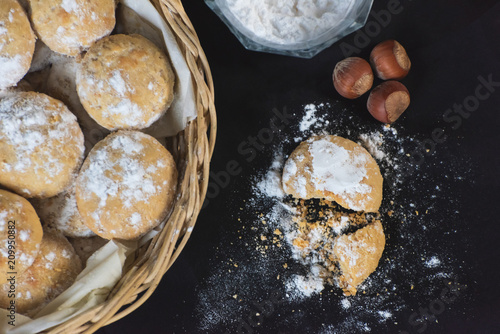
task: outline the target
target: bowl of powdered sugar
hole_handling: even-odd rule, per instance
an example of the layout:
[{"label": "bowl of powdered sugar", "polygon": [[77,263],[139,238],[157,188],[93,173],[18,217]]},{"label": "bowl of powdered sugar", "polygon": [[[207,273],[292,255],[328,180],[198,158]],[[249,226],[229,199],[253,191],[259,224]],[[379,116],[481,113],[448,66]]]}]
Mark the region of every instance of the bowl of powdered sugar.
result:
[{"label": "bowl of powdered sugar", "polygon": [[207,4],[222,20],[243,45],[246,49],[307,58],[312,57],[348,34],[364,26],[368,16],[373,0],[204,0]]}]

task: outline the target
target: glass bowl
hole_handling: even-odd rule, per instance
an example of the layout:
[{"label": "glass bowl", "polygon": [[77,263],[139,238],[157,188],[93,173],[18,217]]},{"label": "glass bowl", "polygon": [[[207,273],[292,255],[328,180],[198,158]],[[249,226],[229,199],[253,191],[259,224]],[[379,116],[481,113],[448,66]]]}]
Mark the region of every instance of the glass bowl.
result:
[{"label": "glass bowl", "polygon": [[205,0],[205,2],[219,17],[229,28],[245,48],[250,50],[292,56],[303,58],[311,58],[343,37],[355,31],[364,26],[368,17],[373,1],[374,0],[352,0],[339,20],[331,25],[332,27],[322,31],[318,34],[313,33],[306,39],[291,42],[275,40],[259,36],[242,23],[242,22],[229,7],[226,0]]}]

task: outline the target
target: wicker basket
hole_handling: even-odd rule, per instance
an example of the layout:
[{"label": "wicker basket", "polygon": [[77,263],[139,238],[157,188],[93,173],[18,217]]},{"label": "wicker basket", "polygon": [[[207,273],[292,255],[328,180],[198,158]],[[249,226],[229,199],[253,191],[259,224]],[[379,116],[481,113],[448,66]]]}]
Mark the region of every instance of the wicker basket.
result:
[{"label": "wicker basket", "polygon": [[174,208],[163,230],[148,243],[130,256],[135,256],[132,265],[125,267],[123,275],[104,303],[64,323],[50,329],[46,333],[93,333],[100,328],[116,321],[132,312],[147,300],[157,287],[163,275],[170,267],[179,255],[186,243],[194,226],[204,200],[208,184],[210,160],[213,152],[216,134],[216,119],[213,81],[208,63],[195,31],[185,12],[180,0],[150,0],[171,28],[183,53],[192,75],[196,100],[197,118],[188,124],[187,128],[176,136],[169,139],[168,147],[177,163],[180,176]]}]

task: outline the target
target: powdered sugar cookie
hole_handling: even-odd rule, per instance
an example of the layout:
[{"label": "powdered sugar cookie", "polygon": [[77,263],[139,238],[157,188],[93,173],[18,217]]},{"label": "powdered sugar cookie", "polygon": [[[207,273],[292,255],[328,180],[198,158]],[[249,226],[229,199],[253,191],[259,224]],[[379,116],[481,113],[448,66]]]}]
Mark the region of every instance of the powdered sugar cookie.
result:
[{"label": "powdered sugar cookie", "polygon": [[376,221],[348,235],[343,235],[336,238],[333,250],[337,260],[341,272],[338,281],[340,287],[344,290],[344,294],[349,295],[355,295],[357,286],[363,282],[377,267],[385,246],[385,236],[382,225],[380,221]]},{"label": "powdered sugar cookie", "polygon": [[315,136],[303,142],[294,150],[286,162],[284,167],[282,179],[283,188],[286,193],[298,198],[306,199],[315,198],[323,198],[327,200],[334,201],[345,208],[357,211],[375,212],[379,209],[382,199],[382,193],[383,179],[376,161],[365,149],[356,143],[341,137],[329,135]]},{"label": "powdered sugar cookie", "polygon": [[0,90],[16,85],[29,70],[35,47],[35,43],[36,37],[32,30],[27,16],[23,9],[16,0],[2,0],[0,3]]},{"label": "powdered sugar cookie", "polygon": [[103,140],[96,144],[87,157],[78,176],[76,184],[76,196],[78,209],[86,225],[98,235],[107,239],[136,239],[158,225],[165,217],[172,204],[176,187],[177,177],[177,170],[171,154],[153,137],[137,131],[119,131],[109,135]]},{"label": "powdered sugar cookie", "polygon": [[10,276],[8,272],[15,272],[14,276],[20,275],[32,265],[38,253],[43,234],[42,226],[34,208],[26,199],[16,194],[0,189],[0,283],[6,283]]},{"label": "powdered sugar cookie", "polygon": [[0,184],[5,186],[26,197],[52,197],[66,189],[73,179],[82,159],[84,150],[83,135],[75,117],[63,103],[44,94],[32,92],[19,92],[0,100],[0,164]]},{"label": "powdered sugar cookie", "polygon": [[41,39],[48,47],[54,51],[71,56],[75,56],[84,50],[88,49],[93,43],[105,36],[109,35],[115,26],[115,0],[30,0],[31,12],[31,18],[36,32]]},{"label": "powdered sugar cookie", "polygon": [[165,54],[155,45],[144,37],[137,35],[123,35],[119,34],[104,38],[93,45],[85,56],[77,73],[77,92],[85,109],[98,124],[110,130],[123,129],[141,129],[149,126],[164,114],[172,102],[175,77]]},{"label": "powdered sugar cookie", "polygon": [[[82,269],[81,263],[73,248],[66,238],[59,232],[54,230],[46,229],[40,246],[40,252],[33,265],[22,274],[16,277],[15,295],[16,311],[21,314],[32,316],[37,313],[40,309],[60,294],[70,286],[71,286]],[[9,293],[10,283],[5,283],[0,288],[0,307],[7,308],[10,302]]]},{"label": "powdered sugar cookie", "polygon": [[95,235],[83,222],[83,220],[77,208],[74,185],[66,191],[54,197],[44,199],[34,200],[34,205],[41,220],[44,224],[58,230],[68,237],[90,237]]}]

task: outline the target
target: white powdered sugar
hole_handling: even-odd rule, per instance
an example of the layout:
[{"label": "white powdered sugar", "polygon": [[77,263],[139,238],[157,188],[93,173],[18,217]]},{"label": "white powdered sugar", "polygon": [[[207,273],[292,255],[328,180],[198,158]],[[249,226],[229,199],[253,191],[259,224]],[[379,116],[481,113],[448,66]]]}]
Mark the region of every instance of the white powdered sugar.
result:
[{"label": "white powdered sugar", "polygon": [[[15,84],[25,75],[26,69],[23,62],[26,58],[21,55],[10,56],[0,55],[0,89],[6,88],[11,86]],[[0,46],[0,52],[1,50],[1,44]]]},{"label": "white powdered sugar", "polygon": [[53,252],[49,252],[46,256],[45,254],[45,259],[50,262],[54,261],[55,257],[56,259],[56,254]]},{"label": "white powdered sugar", "polygon": [[365,147],[368,151],[375,159],[379,160],[384,160],[386,156],[381,147],[383,143],[383,136],[379,131],[372,133],[364,133],[359,136],[360,144]]},{"label": "white powdered sugar", "polygon": [[302,120],[299,124],[299,129],[302,133],[303,132],[307,130],[317,121],[316,116],[317,109],[315,105],[313,104],[309,104],[304,107],[305,114],[306,113]]},{"label": "white powdered sugar", "polygon": [[133,226],[138,226],[140,223],[142,219],[141,215],[138,213],[136,212],[132,214],[129,220],[129,223]]},{"label": "white powdered sugar", "polygon": [[[230,243],[235,250],[231,255],[231,259],[222,265],[214,260],[213,275],[200,287],[198,308],[201,330],[205,332],[236,332],[247,329],[239,319],[250,319],[253,300],[261,305],[272,300],[272,292],[280,297],[270,314],[258,318],[263,325],[258,324],[250,328],[256,332],[271,332],[280,330],[284,332],[339,333],[394,332],[407,330],[408,319],[417,306],[425,307],[437,298],[445,286],[444,281],[454,279],[463,280],[456,268],[465,264],[457,261],[444,243],[431,241],[443,228],[441,213],[433,215],[435,201],[440,198],[446,201],[445,212],[454,202],[445,197],[443,188],[450,178],[428,180],[417,173],[409,177],[403,173],[412,165],[407,158],[415,138],[401,135],[406,129],[372,123],[367,125],[353,113],[337,108],[337,103],[307,105],[289,133],[277,134],[277,141],[267,149],[276,153],[269,158],[268,168],[252,174],[249,181],[252,186],[252,194],[241,202],[240,213],[233,216],[235,229],[224,242]],[[284,196],[280,179],[287,153],[292,152],[297,144],[311,136],[323,134],[336,135],[359,142],[377,161],[384,179],[384,198],[379,214],[365,214],[365,225],[370,217],[381,221],[386,237],[386,246],[375,272],[359,285],[355,296],[345,297],[337,284],[335,269],[331,272],[326,260],[335,255],[333,248],[341,235],[354,237],[355,231],[364,228],[359,224],[358,216],[341,209],[333,215],[323,213],[324,224],[315,222],[316,216],[306,221],[300,217],[300,202]],[[360,255],[352,249],[343,252],[344,260],[359,265]],[[304,328],[304,316],[310,316],[313,311],[319,322],[311,328]],[[459,165],[452,167],[438,164],[445,174],[454,174]],[[227,248],[220,247],[219,258],[227,258]],[[345,248],[357,246],[344,240]],[[290,180],[291,175],[283,175],[283,181]],[[361,175],[347,175],[352,180]],[[353,124],[362,124],[354,129]],[[454,306],[446,310],[451,313]]]},{"label": "white powdered sugar", "polygon": [[312,273],[307,276],[299,275],[295,275],[286,283],[287,297],[293,300],[299,300],[304,299],[320,292],[324,289],[324,283],[323,279],[319,277],[316,273]]},{"label": "white powdered sugar", "polygon": [[[78,94],[81,98],[90,101],[86,98],[93,96],[95,87],[105,92],[111,97],[113,102],[108,105],[106,109],[106,113],[117,116],[120,122],[129,126],[136,126],[144,121],[144,110],[130,99],[136,92],[134,85],[130,84],[127,75],[123,76],[119,70],[114,70],[111,74],[110,78],[101,80],[97,79],[80,68],[77,72],[76,78],[76,82]],[[161,115],[160,114],[147,121],[149,122],[145,125],[148,126],[158,119]],[[91,108],[95,108],[100,109],[100,106],[91,105]],[[82,80],[86,80],[86,85],[81,84]],[[94,103],[103,103],[99,100]]]},{"label": "white powdered sugar", "polygon": [[[98,221],[102,210],[106,207],[108,198],[111,198],[119,196],[126,208],[130,208],[140,201],[147,202],[151,195],[155,194],[157,189],[154,183],[154,178],[151,177],[140,161],[140,157],[144,148],[140,142],[140,138],[145,135],[136,131],[127,135],[123,133],[115,135],[107,144],[110,147],[103,146],[96,150],[92,151],[89,161],[88,168],[82,171],[79,177],[83,186],[82,194],[87,200],[96,195],[100,202],[92,216]],[[139,216],[133,216],[130,222],[134,224],[142,217]],[[120,155],[117,161],[115,155]],[[110,157],[115,156],[114,160]]]},{"label": "white powdered sugar", "polygon": [[315,188],[321,190],[330,192],[341,195],[343,199],[347,201],[350,207],[355,210],[361,210],[360,205],[357,204],[350,199],[358,194],[365,194],[371,192],[371,187],[360,182],[367,176],[367,172],[364,166],[367,161],[366,157],[362,154],[351,156],[345,148],[336,145],[329,140],[326,138],[311,142],[310,151],[312,158],[312,169],[311,181]]},{"label": "white powdered sugar", "polygon": [[257,188],[264,194],[270,197],[276,197],[281,198],[285,196],[281,184],[281,167],[283,159],[282,155],[278,155],[276,160],[274,161],[272,166],[266,174],[264,178],[257,183]]},{"label": "white powdered sugar", "polygon": [[61,6],[65,11],[69,13],[77,11],[79,8],[77,1],[73,0],[62,0]]},{"label": "white powdered sugar", "polygon": [[[72,133],[78,125],[75,116],[62,104],[58,104],[58,109],[53,106],[54,101],[42,94],[31,95],[28,99],[26,93],[17,93],[0,100],[0,141],[14,148],[15,162],[10,163],[4,162],[0,164],[0,168],[6,171],[26,172],[32,169],[42,175],[46,175],[50,178],[55,178],[66,168],[64,162],[53,155],[54,147],[64,147],[68,145],[68,141],[74,141]],[[82,141],[78,147],[83,155],[83,135]],[[53,147],[47,147],[49,142]]]},{"label": "white powdered sugar", "polygon": [[348,12],[353,1],[351,0],[324,0],[320,1],[312,0],[227,0],[222,5],[227,7],[241,25],[251,33],[260,38],[271,43],[284,44],[291,44],[303,42],[314,39],[320,36],[338,25]]},{"label": "white powdered sugar", "polygon": [[436,256],[432,256],[432,257],[425,261],[425,266],[429,268],[434,268],[438,267],[441,263],[441,261]]},{"label": "white powdered sugar", "polygon": [[126,92],[132,92],[136,90],[131,89],[126,83],[124,79],[123,79],[119,70],[115,70],[114,72],[113,70],[112,76],[109,80],[109,83],[111,86],[119,96],[124,97]]},{"label": "white powdered sugar", "polygon": [[129,98],[123,98],[119,103],[108,107],[109,112],[114,115],[119,115],[124,116],[120,119],[132,125],[137,124],[141,120],[144,114],[143,110],[135,103],[131,102]]},{"label": "white powdered sugar", "polygon": [[33,203],[42,221],[46,224],[54,227],[65,235],[72,237],[90,237],[95,235],[83,222],[82,218],[78,210],[77,205],[74,185],[66,191],[54,197],[45,199],[33,200]]},{"label": "white powdered sugar", "polygon": [[21,230],[19,233],[19,239],[20,237],[21,241],[26,242],[29,238],[31,233],[29,232],[31,231],[25,230]]},{"label": "white powdered sugar", "polygon": [[[294,179],[296,181],[292,181],[292,186],[295,192],[301,197],[307,197],[307,189],[306,187],[307,181],[304,175],[299,174],[296,162],[292,159],[288,159],[285,164],[283,171],[283,182],[288,183],[290,179]],[[289,193],[290,189],[286,186],[284,184],[284,190]]]}]

